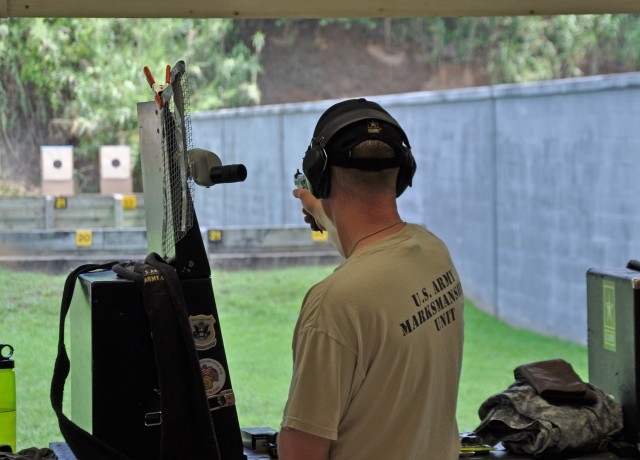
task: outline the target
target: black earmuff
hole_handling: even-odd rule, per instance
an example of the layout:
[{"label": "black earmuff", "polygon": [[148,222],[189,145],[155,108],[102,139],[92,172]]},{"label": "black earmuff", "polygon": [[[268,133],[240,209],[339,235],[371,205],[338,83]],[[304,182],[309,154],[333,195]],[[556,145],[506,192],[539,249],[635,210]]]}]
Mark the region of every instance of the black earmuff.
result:
[{"label": "black earmuff", "polygon": [[[394,160],[394,166],[400,166],[396,186],[396,196],[399,197],[411,183],[416,169],[416,165],[407,136],[396,120],[374,103],[363,100],[356,100],[375,106],[371,108],[357,108],[339,114],[329,119],[319,133],[315,133],[305,154],[302,165],[303,171],[307,179],[310,191],[317,199],[323,199],[329,197],[330,185],[330,167],[331,162],[327,153],[326,147],[330,140],[342,129],[363,120],[376,120],[386,122],[397,128],[402,136],[403,145],[398,155],[398,148],[393,149],[399,157]],[[331,108],[324,114],[329,116]],[[323,115],[318,123],[319,125],[325,116]]]},{"label": "black earmuff", "polygon": [[329,194],[330,180],[330,175],[328,169],[328,158],[325,149],[318,144],[313,138],[306,152],[302,164],[303,172],[307,179],[308,186],[310,191],[316,198],[321,199],[327,198]]}]

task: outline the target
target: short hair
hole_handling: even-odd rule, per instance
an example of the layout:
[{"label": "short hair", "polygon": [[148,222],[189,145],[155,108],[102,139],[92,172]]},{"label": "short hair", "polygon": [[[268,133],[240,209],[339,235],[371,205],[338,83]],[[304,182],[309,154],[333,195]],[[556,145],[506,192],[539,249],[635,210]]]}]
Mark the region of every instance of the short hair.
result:
[{"label": "short hair", "polygon": [[351,149],[350,156],[354,158],[378,159],[385,158],[395,158],[395,153],[393,148],[386,143],[382,141],[374,139],[366,140],[358,144]]},{"label": "short hair", "polygon": [[[389,191],[395,196],[397,178],[399,167],[383,169],[374,171],[351,168],[345,168],[337,167],[340,169],[339,176],[344,177],[345,183],[351,188],[357,189],[367,193],[377,193]],[[384,142],[376,139],[368,139],[354,146],[349,153],[349,157],[356,158],[373,159],[392,158],[396,156],[393,148]]]}]

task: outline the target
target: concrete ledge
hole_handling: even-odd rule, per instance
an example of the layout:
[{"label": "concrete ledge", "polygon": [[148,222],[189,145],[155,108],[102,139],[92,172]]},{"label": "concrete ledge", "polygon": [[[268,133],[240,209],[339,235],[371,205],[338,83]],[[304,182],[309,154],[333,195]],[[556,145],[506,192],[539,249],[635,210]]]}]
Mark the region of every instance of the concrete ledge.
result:
[{"label": "concrete ledge", "polygon": [[333,245],[328,239],[327,233],[312,232],[309,227],[264,227],[249,226],[245,227],[230,227],[218,229],[203,229],[203,239],[208,242],[208,253],[224,253],[229,252],[234,253],[252,251],[264,252],[277,251],[284,253],[296,250],[310,251],[334,251]]},{"label": "concrete ledge", "polygon": [[[40,230],[18,231],[0,231],[0,257],[11,256],[46,256],[58,254],[65,256],[72,255],[88,257],[99,255],[122,254],[147,254],[147,231],[143,228],[119,229],[89,229],[83,230]],[[285,253],[298,250],[307,251],[333,251],[332,243],[327,239],[327,233],[312,232],[308,227],[266,227],[238,227],[217,229],[201,228],[201,233],[208,253],[280,252]]]},{"label": "concrete ledge", "polygon": [[308,251],[306,252],[298,252],[286,253],[278,252],[262,253],[226,254],[210,255],[209,259],[212,269],[230,270],[251,269],[261,269],[296,266],[339,265],[344,259],[335,251]]},{"label": "concrete ledge", "polygon": [[88,256],[100,254],[145,253],[147,249],[146,230],[140,228],[134,229],[94,229],[88,228],[81,230],[41,230],[0,232],[0,256],[39,256],[60,254],[64,256],[73,255],[81,255]]}]

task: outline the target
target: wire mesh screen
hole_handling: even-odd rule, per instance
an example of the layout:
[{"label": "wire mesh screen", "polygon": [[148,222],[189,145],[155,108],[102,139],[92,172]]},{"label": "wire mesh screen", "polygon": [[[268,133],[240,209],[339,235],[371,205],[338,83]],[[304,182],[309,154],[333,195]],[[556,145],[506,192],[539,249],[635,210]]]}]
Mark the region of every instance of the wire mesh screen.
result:
[{"label": "wire mesh screen", "polygon": [[165,215],[163,220],[162,241],[163,256],[174,254],[175,244],[181,240],[193,225],[193,195],[192,166],[187,152],[192,148],[192,139],[190,109],[190,94],[183,61],[179,61],[171,72],[171,82],[162,94],[163,106],[161,111],[162,127],[162,149],[164,169],[164,181],[163,200]]}]

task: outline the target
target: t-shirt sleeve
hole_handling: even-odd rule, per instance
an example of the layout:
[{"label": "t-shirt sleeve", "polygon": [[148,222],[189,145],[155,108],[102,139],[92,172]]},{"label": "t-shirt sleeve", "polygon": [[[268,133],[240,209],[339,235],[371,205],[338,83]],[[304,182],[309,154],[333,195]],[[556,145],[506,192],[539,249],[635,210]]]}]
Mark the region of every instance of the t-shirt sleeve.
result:
[{"label": "t-shirt sleeve", "polygon": [[320,437],[337,440],[339,423],[351,396],[356,370],[356,354],[327,334],[311,326],[299,332],[294,348],[294,369],[287,403],[285,408],[282,426],[297,429]]}]

